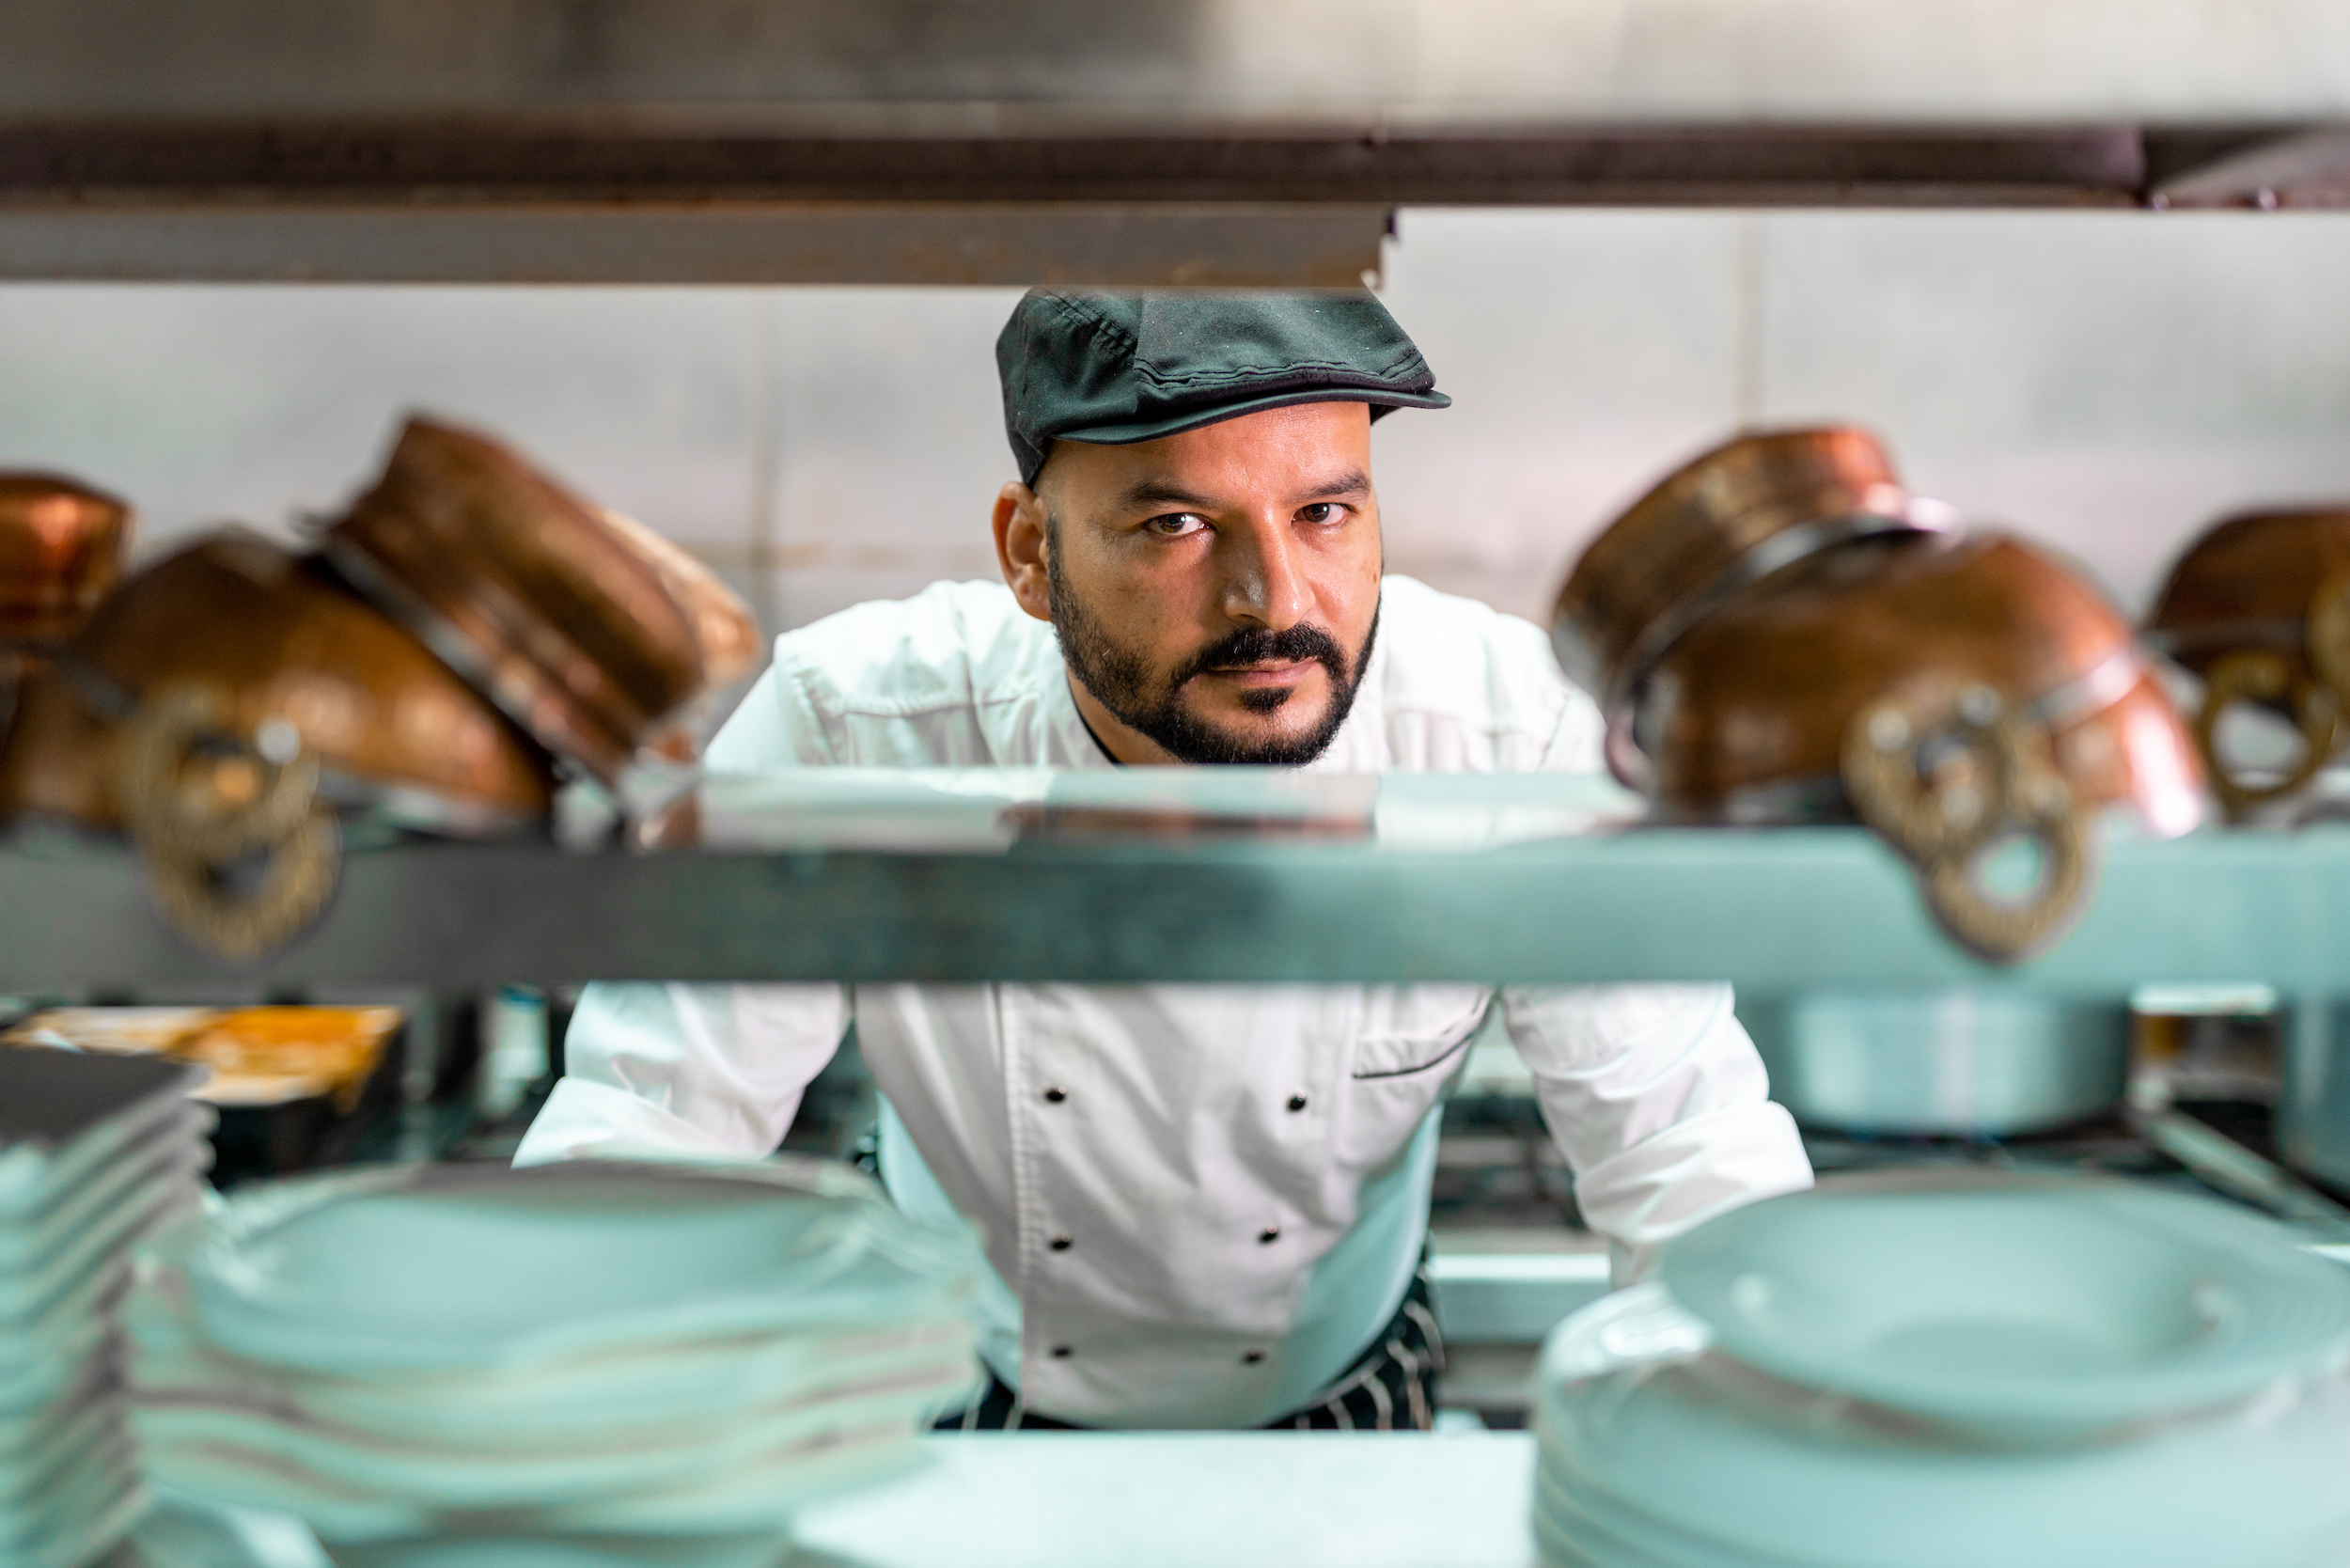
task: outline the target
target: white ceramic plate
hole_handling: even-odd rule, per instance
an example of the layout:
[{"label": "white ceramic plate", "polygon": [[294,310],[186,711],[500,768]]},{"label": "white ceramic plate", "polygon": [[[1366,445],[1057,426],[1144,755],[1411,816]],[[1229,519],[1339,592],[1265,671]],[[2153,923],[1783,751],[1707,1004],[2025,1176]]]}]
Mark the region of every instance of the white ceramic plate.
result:
[{"label": "white ceramic plate", "polygon": [[519,1534],[460,1534],[361,1544],[338,1542],[334,1552],[335,1568],[791,1568],[796,1560],[787,1537],[771,1529],[739,1534],[647,1535]]},{"label": "white ceramic plate", "polygon": [[134,1489],[139,1478],[133,1451],[127,1441],[118,1435],[47,1479],[37,1497],[20,1509],[0,1511],[0,1560],[8,1560],[11,1551],[32,1541],[69,1534],[93,1519],[103,1517],[123,1495]]},{"label": "white ceramic plate", "polygon": [[2247,1398],[2279,1378],[2336,1363],[2350,1346],[2350,1271],[2301,1252],[2280,1228],[2233,1205],[2107,1181],[2030,1178],[1893,1191],[1803,1194],[1753,1205],[1711,1222],[1669,1247],[1659,1276],[1680,1304],[1708,1325],[1726,1352],[1778,1377],[2001,1435],[2044,1438],[2142,1420]]},{"label": "white ceramic plate", "polygon": [[519,1454],[556,1455],[614,1450],[664,1450],[707,1443],[713,1433],[756,1424],[775,1413],[819,1403],[876,1381],[917,1376],[943,1404],[973,1385],[977,1366],[966,1324],[931,1325],[899,1349],[834,1349],[826,1343],[760,1344],[740,1350],[741,1376],[728,1388],[725,1369],[698,1356],[673,1370],[653,1356],[636,1359],[622,1378],[603,1369],[582,1369],[575,1388],[536,1379],[527,1398],[510,1396],[506,1384],[478,1381],[469,1389],[440,1387],[417,1396],[390,1384],[311,1381],[201,1350],[162,1355],[144,1342],[133,1364],[133,1387],[144,1403],[247,1408],[304,1428],[364,1435],[372,1443],[501,1464]]},{"label": "white ceramic plate", "polygon": [[36,1509],[65,1475],[94,1453],[125,1441],[126,1418],[118,1397],[91,1401],[62,1420],[39,1444],[13,1457],[0,1471],[0,1521]]},{"label": "white ceramic plate", "polygon": [[[38,1106],[25,1125],[38,1123],[27,1141],[0,1145],[0,1222],[36,1214],[77,1188],[94,1169],[150,1137],[183,1109],[189,1090],[205,1077],[205,1068],[149,1059],[85,1058],[63,1052],[11,1048],[3,1059],[11,1072],[29,1072],[49,1081],[31,1090]],[[45,1149],[39,1145],[44,1134],[61,1140]],[[60,1074],[76,1075],[70,1086],[55,1082]]]},{"label": "white ceramic plate", "polygon": [[94,1513],[73,1520],[50,1534],[7,1545],[5,1558],[10,1568],[89,1568],[106,1550],[133,1530],[150,1504],[146,1487],[135,1481]]},{"label": "white ceramic plate", "polygon": [[608,1427],[604,1443],[566,1452],[452,1452],[384,1443],[363,1432],[342,1432],[218,1405],[139,1405],[139,1435],[154,1453],[158,1474],[167,1474],[168,1451],[220,1442],[283,1456],[340,1485],[443,1509],[548,1509],[591,1495],[632,1495],[696,1484],[701,1478],[758,1466],[788,1466],[795,1455],[815,1455],[843,1432],[916,1431],[921,1416],[935,1405],[935,1376],[899,1379],[897,1387],[714,1424],[691,1441],[666,1446],[640,1443],[621,1427]]},{"label": "white ceramic plate", "polygon": [[1538,1471],[1536,1493],[1537,1523],[1572,1541],[1602,1561],[1667,1562],[1681,1568],[1810,1568],[1804,1563],[1760,1554],[1747,1545],[1734,1549],[1702,1540],[1626,1509],[1613,1499],[1566,1482],[1547,1464]]},{"label": "white ceramic plate", "polygon": [[2299,1568],[2326,1544],[2350,1541],[2350,1387],[2339,1378],[2312,1381],[2217,1417],[2166,1424],[2127,1439],[2044,1448],[1989,1447],[1872,1407],[1789,1389],[1716,1353],[1689,1357],[1684,1340],[1645,1362],[1613,1356],[1614,1369],[1588,1376],[1578,1370],[1611,1361],[1605,1341],[1675,1343],[1668,1330],[1680,1313],[1653,1284],[1606,1299],[1570,1318],[1546,1341],[1537,1417],[1548,1464],[1577,1478],[1578,1496],[1603,1495],[1698,1539],[1825,1568],[2072,1568],[2108,1561],[2137,1568]]},{"label": "white ceramic plate", "polygon": [[285,1184],[230,1206],[225,1221],[188,1268],[193,1301],[205,1331],[224,1348],[254,1360],[348,1376],[405,1369],[503,1368],[613,1349],[751,1333],[815,1333],[931,1309],[956,1316],[976,1249],[968,1238],[922,1229],[882,1201],[868,1183],[762,1162],[701,1168],[598,1162],[531,1168],[421,1168]]},{"label": "white ceramic plate", "polygon": [[0,1222],[0,1274],[37,1273],[64,1247],[133,1205],[161,1183],[173,1182],[193,1186],[209,1164],[210,1152],[197,1130],[202,1123],[190,1107],[110,1160],[37,1211]]},{"label": "white ceramic plate", "polygon": [[343,1487],[447,1509],[553,1508],[579,1498],[691,1485],[704,1476],[788,1465],[793,1455],[815,1454],[841,1434],[893,1429],[913,1435],[920,1417],[961,1382],[961,1365],[952,1360],[897,1372],[868,1387],[847,1388],[825,1400],[743,1413],[660,1445],[616,1424],[601,1430],[592,1443],[557,1450],[462,1450],[394,1442],[368,1433],[302,1422],[263,1407],[141,1402],[135,1419],[140,1437],[153,1451],[161,1474],[172,1450],[224,1444],[278,1454]]},{"label": "white ceramic plate", "polygon": [[185,1277],[163,1259],[150,1259],[120,1315],[132,1340],[131,1376],[146,1397],[232,1403],[258,1401],[309,1419],[450,1450],[484,1446],[501,1449],[588,1446],[626,1431],[634,1441],[659,1441],[663,1428],[738,1419],[745,1411],[812,1398],[848,1383],[955,1357],[973,1375],[972,1331],[964,1317],[943,1315],[937,1291],[922,1288],[927,1311],[912,1318],[877,1317],[842,1332],[742,1335],[454,1373],[417,1371],[333,1375],[250,1361],[209,1343],[196,1320]]},{"label": "white ceramic plate", "polygon": [[[627,1496],[580,1497],[557,1507],[515,1510],[499,1514],[500,1529],[525,1534],[604,1533],[705,1534],[770,1529],[800,1504],[855,1484],[898,1473],[918,1462],[921,1450],[912,1433],[894,1427],[871,1434],[844,1434],[825,1447],[790,1457],[788,1464],[756,1464],[658,1491]],[[330,1543],[401,1540],[479,1529],[479,1514],[456,1514],[433,1503],[397,1498],[336,1482],[282,1452],[219,1441],[149,1450],[149,1471],[157,1481],[187,1495],[296,1514]]]},{"label": "white ceramic plate", "polygon": [[34,1369],[55,1361],[64,1352],[59,1347],[80,1343],[91,1320],[104,1321],[113,1314],[130,1290],[133,1270],[129,1258],[115,1254],[74,1283],[39,1313],[20,1322],[0,1321],[0,1382],[15,1383],[33,1378]]},{"label": "white ceramic plate", "polygon": [[200,1201],[195,1181],[159,1181],[133,1194],[117,1209],[25,1274],[0,1270],[0,1335],[34,1332],[91,1278],[120,1270],[133,1245],[179,1216],[195,1212]]},{"label": "white ceramic plate", "polygon": [[55,1332],[42,1338],[39,1356],[24,1356],[0,1363],[0,1424],[48,1408],[55,1401],[68,1396],[75,1385],[88,1375],[88,1362],[100,1354],[116,1355],[116,1348],[106,1342],[116,1327],[104,1313],[90,1313],[56,1324]]},{"label": "white ceramic plate", "polygon": [[1717,1568],[1718,1559],[1689,1559],[1657,1555],[1639,1546],[1598,1536],[1574,1522],[1538,1513],[1532,1529],[1545,1562],[1557,1568]]},{"label": "white ceramic plate", "polygon": [[103,1404],[119,1414],[124,1407],[119,1367],[111,1356],[92,1356],[67,1369],[69,1374],[50,1397],[26,1409],[0,1417],[0,1469],[20,1466],[33,1453],[45,1450],[67,1425],[92,1406]]}]

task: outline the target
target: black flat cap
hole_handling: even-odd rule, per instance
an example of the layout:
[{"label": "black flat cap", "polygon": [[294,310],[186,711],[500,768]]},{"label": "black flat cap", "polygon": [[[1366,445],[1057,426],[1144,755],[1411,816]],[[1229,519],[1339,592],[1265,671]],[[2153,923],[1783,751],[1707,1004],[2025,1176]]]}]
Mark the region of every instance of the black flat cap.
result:
[{"label": "black flat cap", "polygon": [[1420,353],[1384,306],[1368,292],[1283,295],[1174,292],[1127,295],[1035,289],[1017,305],[995,346],[1009,435],[1024,483],[1033,484],[1056,438],[1113,445],[1139,443],[1264,409],[1318,401],[1360,401],[1371,404],[1374,419],[1395,407],[1449,407]]}]

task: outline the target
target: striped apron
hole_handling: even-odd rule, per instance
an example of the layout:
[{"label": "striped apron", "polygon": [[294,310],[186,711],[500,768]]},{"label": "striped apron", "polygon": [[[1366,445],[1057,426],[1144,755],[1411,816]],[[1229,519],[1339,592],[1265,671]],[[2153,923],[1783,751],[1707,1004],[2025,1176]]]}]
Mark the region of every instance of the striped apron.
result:
[{"label": "striped apron", "polygon": [[[1264,1431],[1431,1431],[1436,1405],[1435,1385],[1445,1360],[1444,1341],[1431,1304],[1431,1294],[1424,1257],[1394,1318],[1355,1364],[1314,1403],[1265,1424]],[[935,1422],[937,1431],[1087,1430],[1026,1409],[1020,1395],[990,1372],[986,1387],[970,1405]]]}]

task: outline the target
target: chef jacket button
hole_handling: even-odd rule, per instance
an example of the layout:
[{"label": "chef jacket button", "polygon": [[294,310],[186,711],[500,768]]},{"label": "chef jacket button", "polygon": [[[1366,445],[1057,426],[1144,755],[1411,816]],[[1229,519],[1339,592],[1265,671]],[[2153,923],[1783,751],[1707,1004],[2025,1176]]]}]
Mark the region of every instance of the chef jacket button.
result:
[{"label": "chef jacket button", "polygon": [[1257,1239],[1261,1245],[1270,1245],[1277,1241],[1281,1233],[1278,1224],[1265,1226],[1259,1233]]},{"label": "chef jacket button", "polygon": [[1058,1252],[1069,1250],[1073,1244],[1073,1238],[1065,1233],[1056,1235],[1049,1240],[1048,1245],[1051,1250]]},{"label": "chef jacket button", "polygon": [[1065,1344],[1052,1346],[1049,1353],[1053,1358],[1061,1359],[1070,1357],[1073,1353],[1073,1347]]},{"label": "chef jacket button", "polygon": [[1253,1365],[1261,1363],[1265,1359],[1265,1352],[1260,1349],[1252,1349],[1244,1353],[1242,1358],[1243,1364]]},{"label": "chef jacket button", "polygon": [[1043,1090],[1042,1097],[1048,1103],[1057,1105],[1064,1102],[1069,1097],[1066,1089],[1057,1085],[1049,1087]]},{"label": "chef jacket button", "polygon": [[1308,1103],[1307,1097],[1302,1094],[1293,1094],[1287,1100],[1287,1110],[1292,1113],[1303,1112],[1307,1107]]}]

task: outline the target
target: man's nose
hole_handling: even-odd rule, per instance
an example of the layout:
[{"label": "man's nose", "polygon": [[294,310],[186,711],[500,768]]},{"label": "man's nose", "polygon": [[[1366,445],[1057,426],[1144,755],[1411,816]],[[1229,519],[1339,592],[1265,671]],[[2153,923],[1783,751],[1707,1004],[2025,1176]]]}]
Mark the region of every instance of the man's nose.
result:
[{"label": "man's nose", "polygon": [[1311,610],[1312,595],[1296,541],[1285,520],[1257,519],[1242,529],[1228,529],[1222,537],[1224,565],[1222,607],[1227,617],[1236,622],[1279,632],[1307,619]]}]

